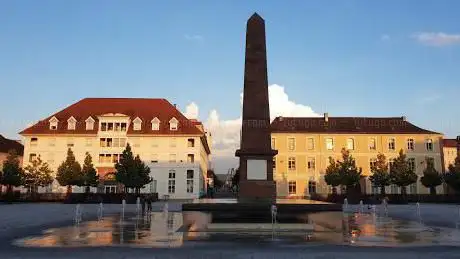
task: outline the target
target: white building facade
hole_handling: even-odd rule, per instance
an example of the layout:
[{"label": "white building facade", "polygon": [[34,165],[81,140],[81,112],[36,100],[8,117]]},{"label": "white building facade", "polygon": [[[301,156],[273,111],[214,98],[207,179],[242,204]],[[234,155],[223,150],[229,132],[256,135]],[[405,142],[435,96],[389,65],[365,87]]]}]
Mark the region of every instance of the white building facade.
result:
[{"label": "white building facade", "polygon": [[[24,166],[40,156],[56,174],[58,166],[65,160],[69,147],[73,151],[77,161],[82,165],[87,151],[91,156],[100,178],[100,186],[92,188],[92,192],[120,192],[123,187],[114,180],[115,166],[128,142],[132,148],[133,155],[139,155],[146,165],[150,167],[153,181],[142,189],[141,193],[158,193],[159,197],[168,196],[174,199],[187,199],[196,198],[202,193],[206,191],[206,177],[208,169],[210,152],[208,136],[200,122],[188,119],[173,105],[164,99],[106,98],[86,98],[56,113],[21,132],[24,139]],[[59,186],[56,180],[52,185],[44,188],[39,188],[39,192],[65,192],[65,187]],[[84,187],[74,187],[72,191],[79,192],[83,191]]]}]

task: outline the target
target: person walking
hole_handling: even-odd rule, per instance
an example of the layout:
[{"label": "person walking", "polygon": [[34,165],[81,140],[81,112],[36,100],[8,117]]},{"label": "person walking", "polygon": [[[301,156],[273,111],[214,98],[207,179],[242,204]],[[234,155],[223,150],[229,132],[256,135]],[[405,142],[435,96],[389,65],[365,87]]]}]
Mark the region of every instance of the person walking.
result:
[{"label": "person walking", "polygon": [[152,200],[151,195],[148,195],[146,201],[147,199],[147,211],[150,212],[152,211]]}]

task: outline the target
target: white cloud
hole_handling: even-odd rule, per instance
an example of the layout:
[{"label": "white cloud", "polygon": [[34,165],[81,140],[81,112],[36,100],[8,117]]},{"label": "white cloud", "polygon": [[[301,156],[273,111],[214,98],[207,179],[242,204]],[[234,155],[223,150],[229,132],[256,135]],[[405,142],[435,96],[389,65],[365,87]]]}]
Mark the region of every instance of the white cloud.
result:
[{"label": "white cloud", "polygon": [[204,41],[204,37],[200,35],[195,35],[185,34],[184,37],[186,40],[191,41],[199,42]]},{"label": "white cloud", "polygon": [[199,111],[199,109],[196,103],[194,102],[193,102],[186,106],[186,112],[185,110],[184,114],[188,119],[198,119]]},{"label": "white cloud", "polygon": [[381,41],[387,41],[391,40],[391,37],[387,34],[382,34],[380,37]]},{"label": "white cloud", "polygon": [[416,33],[412,35],[412,39],[413,38],[422,44],[430,46],[435,46],[439,47],[444,46],[458,44],[460,44],[460,34],[449,34],[441,32],[422,32],[420,33]]},{"label": "white cloud", "polygon": [[[217,110],[212,110],[204,123],[206,130],[212,134],[212,157],[213,163],[216,173],[226,173],[229,167],[233,167],[237,166],[237,160],[234,156],[235,151],[239,148],[240,141],[241,117],[226,120],[221,118]],[[278,116],[305,117],[315,117],[320,115],[314,112],[310,106],[296,103],[290,99],[283,86],[274,84],[269,86],[269,92],[270,114],[271,120]],[[198,106],[192,102],[191,104],[187,106],[187,115],[189,112],[189,106],[191,110],[198,110]],[[243,94],[240,94],[240,104],[242,106]]]}]

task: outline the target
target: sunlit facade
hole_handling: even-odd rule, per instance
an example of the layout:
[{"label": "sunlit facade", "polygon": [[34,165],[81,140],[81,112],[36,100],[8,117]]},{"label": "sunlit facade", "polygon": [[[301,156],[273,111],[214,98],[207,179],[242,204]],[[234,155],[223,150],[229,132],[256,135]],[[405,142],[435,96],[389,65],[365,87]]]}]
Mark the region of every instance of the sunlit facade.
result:
[{"label": "sunlit facade", "polygon": [[[419,128],[407,121],[404,117],[388,118],[331,117],[326,114],[324,117],[308,118],[295,118],[277,117],[272,124],[272,148],[278,150],[278,154],[275,158],[275,179],[277,183],[277,197],[306,197],[314,193],[326,194],[331,192],[331,188],[324,181],[325,170],[329,164],[329,157],[336,159],[341,159],[341,148],[347,149],[355,159],[358,167],[362,167],[361,191],[368,194],[379,191],[377,188],[373,188],[368,178],[371,174],[370,168],[379,153],[384,154],[389,162],[398,156],[398,152],[402,149],[407,155],[410,164],[418,176],[421,177],[426,166],[425,159],[429,158],[433,159],[435,168],[442,173],[443,163],[441,154],[442,146],[442,134]],[[418,182],[407,188],[408,193],[429,193],[429,190]],[[398,186],[387,186],[386,193],[400,193]],[[438,193],[443,193],[443,186],[438,186]]]},{"label": "sunlit facade", "polygon": [[[101,183],[98,188],[92,188],[92,192],[120,192],[122,187],[114,181],[114,166],[128,143],[132,146],[133,155],[138,155],[150,168],[153,181],[142,189],[142,193],[158,193],[160,197],[167,195],[171,198],[195,198],[206,189],[206,174],[208,169],[210,150],[208,143],[208,135],[205,131],[201,122],[187,119],[176,107],[164,99],[97,98],[86,98],[54,114],[21,132],[24,139],[24,164],[28,164],[39,156],[50,165],[51,169],[56,172],[58,167],[66,158],[68,148],[72,149],[78,162],[82,165],[87,151],[92,156],[94,164],[98,172]],[[65,192],[65,187],[60,187],[56,180],[51,186],[39,189],[40,192]],[[81,192],[84,188],[74,187],[74,192]]]}]

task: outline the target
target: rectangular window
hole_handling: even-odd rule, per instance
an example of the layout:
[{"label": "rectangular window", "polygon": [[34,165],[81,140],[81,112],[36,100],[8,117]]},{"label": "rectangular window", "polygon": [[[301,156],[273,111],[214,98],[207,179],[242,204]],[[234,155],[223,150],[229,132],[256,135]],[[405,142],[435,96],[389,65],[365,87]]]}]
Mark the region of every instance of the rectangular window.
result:
[{"label": "rectangular window", "polygon": [[193,187],[194,183],[194,171],[192,170],[187,170],[187,193],[193,193],[194,189]]},{"label": "rectangular window", "polygon": [[326,138],[326,149],[329,150],[333,150],[334,148],[334,143],[333,138]]},{"label": "rectangular window", "polygon": [[120,139],[118,138],[114,138],[113,141],[113,147],[119,147],[120,143]]},{"label": "rectangular window", "polygon": [[30,154],[29,155],[29,162],[32,162],[37,158],[37,154],[33,153],[32,153]]},{"label": "rectangular window", "polygon": [[315,158],[311,157],[309,158],[307,158],[307,169],[310,171],[314,171],[315,169]]},{"label": "rectangular window", "polygon": [[38,140],[38,138],[34,137],[32,139],[31,137],[30,144],[32,146],[37,146]]},{"label": "rectangular window", "polygon": [[176,138],[171,138],[170,141],[170,147],[176,147]]},{"label": "rectangular window", "polygon": [[276,148],[276,139],[275,138],[271,138],[271,148],[274,149]]},{"label": "rectangular window", "polygon": [[296,193],[296,181],[289,181],[288,186],[288,190],[290,195],[295,195]]},{"label": "rectangular window", "polygon": [[140,139],[139,138],[135,138],[133,139],[132,140],[132,146],[135,147],[140,147]]},{"label": "rectangular window", "polygon": [[354,139],[352,138],[348,138],[347,141],[347,149],[350,150],[354,150],[355,148]]},{"label": "rectangular window", "polygon": [[413,172],[417,171],[416,170],[416,167],[415,158],[409,158],[407,161],[409,169]]},{"label": "rectangular window", "polygon": [[115,131],[121,131],[121,127],[120,123],[115,123],[115,128],[114,126]]},{"label": "rectangular window", "polygon": [[187,146],[190,147],[195,147],[195,140],[191,138],[187,140]]},{"label": "rectangular window", "polygon": [[107,131],[113,131],[114,129],[114,123],[107,123]]},{"label": "rectangular window", "polygon": [[376,139],[374,138],[370,138],[369,141],[369,150],[376,150]]},{"label": "rectangular window", "polygon": [[104,163],[104,159],[105,155],[103,154],[99,154],[99,161],[98,159],[99,163]]},{"label": "rectangular window", "polygon": [[169,170],[168,179],[169,177],[168,184],[168,193],[172,194],[175,193],[175,183],[176,171],[174,170]]},{"label": "rectangular window", "polygon": [[100,147],[106,147],[106,138],[100,138]]},{"label": "rectangular window", "polygon": [[169,162],[172,163],[176,163],[176,154],[170,154],[169,158]]},{"label": "rectangular window", "polygon": [[154,131],[158,131],[159,129],[159,123],[157,122],[152,122],[152,130]]},{"label": "rectangular window", "polygon": [[395,144],[395,140],[394,138],[390,138],[388,141],[388,148],[390,151],[394,151],[396,148]]},{"label": "rectangular window", "polygon": [[414,150],[414,139],[411,138],[407,140],[407,149],[410,150]]},{"label": "rectangular window", "polygon": [[275,173],[276,169],[276,157],[273,157],[272,163],[273,173]]},{"label": "rectangular window", "polygon": [[169,179],[168,182],[168,193],[170,194],[174,194],[175,192],[175,180]]},{"label": "rectangular window", "polygon": [[393,167],[394,163],[394,159],[389,159],[388,164],[388,168],[390,172],[392,167]]},{"label": "rectangular window", "polygon": [[113,154],[112,157],[112,163],[117,163],[119,160],[119,155],[117,154]]},{"label": "rectangular window", "polygon": [[426,159],[427,163],[426,167],[429,163],[430,164],[434,167],[435,165],[435,161],[433,157],[427,157]]},{"label": "rectangular window", "polygon": [[176,131],[178,128],[178,123],[174,122],[170,122],[170,130],[172,131]]},{"label": "rectangular window", "polygon": [[187,157],[187,162],[190,163],[194,163],[195,162],[194,159],[194,154],[188,154]]},{"label": "rectangular window", "polygon": [[294,151],[295,149],[295,138],[288,138],[288,150],[290,151]]},{"label": "rectangular window", "polygon": [[314,150],[314,138],[307,138],[307,150]]},{"label": "rectangular window", "polygon": [[433,151],[433,140],[431,139],[427,139],[426,142],[426,150],[429,151]]},{"label": "rectangular window", "polygon": [[50,153],[52,152],[48,153],[48,157],[47,162],[49,165],[53,165],[54,163],[54,153]]},{"label": "rectangular window", "polygon": [[104,163],[111,163],[112,159],[112,155],[110,154],[105,154],[104,161]]},{"label": "rectangular window", "polygon": [[295,157],[289,157],[288,160],[288,169],[291,170],[295,170],[296,168],[296,162]]},{"label": "rectangular window", "polygon": [[106,139],[107,145],[107,147],[113,147],[113,139],[112,138],[108,138]]},{"label": "rectangular window", "polygon": [[151,163],[158,163],[158,155],[157,154],[153,154],[151,158]]},{"label": "rectangular window", "polygon": [[127,128],[127,123],[121,123],[120,126],[120,128],[122,132],[126,132]]},{"label": "rectangular window", "polygon": [[107,131],[107,123],[103,122],[102,121],[100,130],[103,131]]},{"label": "rectangular window", "polygon": [[370,170],[376,166],[377,159],[373,158],[370,159],[370,165],[369,163],[370,167]]}]

